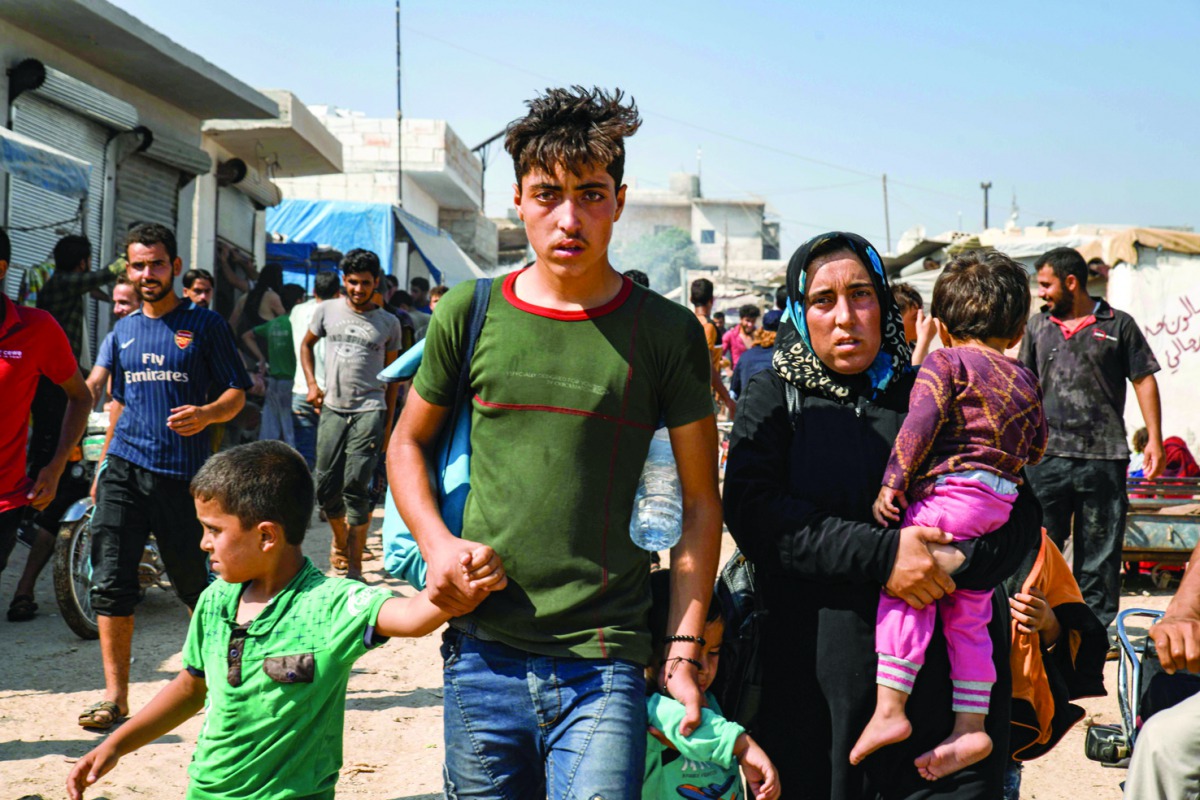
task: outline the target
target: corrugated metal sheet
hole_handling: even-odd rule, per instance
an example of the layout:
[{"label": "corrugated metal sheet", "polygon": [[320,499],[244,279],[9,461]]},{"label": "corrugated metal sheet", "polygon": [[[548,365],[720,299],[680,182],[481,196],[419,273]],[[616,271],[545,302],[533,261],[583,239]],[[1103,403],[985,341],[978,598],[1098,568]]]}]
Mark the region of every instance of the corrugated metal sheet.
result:
[{"label": "corrugated metal sheet", "polygon": [[195,146],[178,141],[154,132],[150,146],[145,150],[145,155],[177,170],[192,175],[207,174],[213,167],[211,156],[205,151]]},{"label": "corrugated metal sheet", "polygon": [[177,229],[178,197],[181,177],[179,171],[139,154],[135,154],[126,159],[117,169],[115,219],[115,239],[118,249],[123,250],[124,238],[130,227],[138,223],[151,222],[163,224],[173,231]]}]

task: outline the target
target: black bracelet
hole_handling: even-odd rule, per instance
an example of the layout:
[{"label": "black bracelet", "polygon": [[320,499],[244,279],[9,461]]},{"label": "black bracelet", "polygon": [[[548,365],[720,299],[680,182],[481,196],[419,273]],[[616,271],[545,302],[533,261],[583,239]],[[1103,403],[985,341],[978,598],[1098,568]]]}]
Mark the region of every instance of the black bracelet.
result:
[{"label": "black bracelet", "polygon": [[664,638],[664,642],[668,643],[677,642],[692,642],[704,647],[707,643],[705,639],[701,636],[679,635],[672,635]]},{"label": "black bracelet", "polygon": [[695,667],[698,671],[703,669],[703,664],[699,661],[695,659],[684,657],[677,657],[679,656],[667,659],[667,663],[676,662],[683,662],[688,663]]}]

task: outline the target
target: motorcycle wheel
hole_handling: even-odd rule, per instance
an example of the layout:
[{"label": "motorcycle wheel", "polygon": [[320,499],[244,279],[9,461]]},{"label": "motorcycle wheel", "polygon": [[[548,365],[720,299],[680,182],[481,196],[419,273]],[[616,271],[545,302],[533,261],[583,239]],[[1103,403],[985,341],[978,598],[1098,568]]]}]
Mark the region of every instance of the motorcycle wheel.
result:
[{"label": "motorcycle wheel", "polygon": [[91,565],[91,511],[80,520],[62,526],[57,537],[54,556],[54,583],[56,599],[64,621],[75,634],[86,640],[98,639],[99,634],[96,616],[91,606],[90,596],[92,570]]}]

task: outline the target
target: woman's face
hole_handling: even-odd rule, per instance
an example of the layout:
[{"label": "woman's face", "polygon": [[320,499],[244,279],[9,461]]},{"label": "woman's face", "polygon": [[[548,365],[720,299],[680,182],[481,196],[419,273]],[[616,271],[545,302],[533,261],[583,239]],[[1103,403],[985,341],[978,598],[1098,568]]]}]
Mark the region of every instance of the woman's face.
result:
[{"label": "woman's face", "polygon": [[881,348],[881,309],[874,285],[865,266],[850,251],[841,251],[818,257],[807,267],[808,275],[805,297],[805,317],[814,354],[829,368],[841,374],[852,375],[865,371],[873,362]]}]

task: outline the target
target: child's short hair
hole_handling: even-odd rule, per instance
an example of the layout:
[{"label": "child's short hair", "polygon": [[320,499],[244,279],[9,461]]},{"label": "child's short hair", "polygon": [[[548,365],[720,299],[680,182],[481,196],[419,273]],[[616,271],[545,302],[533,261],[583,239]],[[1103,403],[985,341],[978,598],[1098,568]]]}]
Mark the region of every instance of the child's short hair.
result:
[{"label": "child's short hair", "polygon": [[209,458],[193,478],[190,485],[191,494],[200,500],[218,503],[225,512],[236,517],[244,527],[250,528],[264,521],[274,522],[282,526],[288,544],[299,545],[303,542],[314,505],[314,483],[304,458],[293,448],[280,441],[266,440],[237,446],[216,454]]},{"label": "child's short hair", "polygon": [[606,168],[618,188],[622,185],[625,156],[624,138],[635,134],[641,123],[633,98],[623,104],[624,94],[620,89],[609,92],[597,87],[589,90],[581,86],[547,89],[544,95],[527,102],[529,113],[508,125],[504,147],[513,159],[518,185],[534,168],[551,175],[559,165],[577,175],[587,166]]},{"label": "child's short hair", "polygon": [[449,287],[440,284],[429,290],[429,295],[430,299],[439,299],[445,295],[449,291]]},{"label": "child's short hair", "polygon": [[910,283],[900,282],[892,285],[893,298],[899,310],[902,315],[906,313],[912,308],[924,310],[924,302],[922,296]]},{"label": "child's short hair", "polygon": [[[651,595],[650,626],[652,653],[651,659],[652,665],[657,666],[666,642],[670,601],[670,585],[671,571],[667,569],[660,569],[652,572],[650,576]],[[709,605],[705,623],[710,623],[723,618],[723,609],[719,594],[714,590]]]},{"label": "child's short hair", "polygon": [[1148,428],[1142,427],[1133,433],[1132,442],[1134,451],[1140,453],[1144,452],[1149,443]]},{"label": "child's short hair", "polygon": [[931,313],[940,321],[951,336],[957,339],[1015,338],[1020,335],[1029,316],[1030,304],[1029,274],[1022,265],[1000,252],[975,250],[962,252],[949,262],[934,286]]}]

